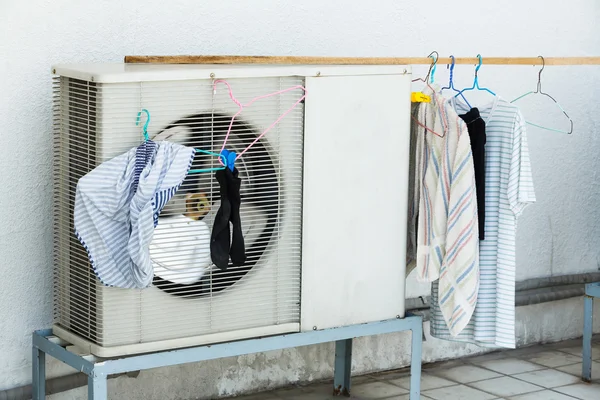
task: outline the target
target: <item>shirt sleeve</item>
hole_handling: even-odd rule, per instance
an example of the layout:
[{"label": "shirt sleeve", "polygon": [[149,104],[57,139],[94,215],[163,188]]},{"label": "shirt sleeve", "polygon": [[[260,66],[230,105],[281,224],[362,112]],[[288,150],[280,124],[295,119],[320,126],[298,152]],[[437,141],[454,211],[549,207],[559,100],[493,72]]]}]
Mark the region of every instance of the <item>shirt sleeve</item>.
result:
[{"label": "shirt sleeve", "polygon": [[536,200],[533,181],[527,141],[525,120],[518,109],[513,127],[513,142],[512,155],[510,165],[508,185],[508,199],[510,207],[515,216],[519,216],[528,204],[534,203]]}]

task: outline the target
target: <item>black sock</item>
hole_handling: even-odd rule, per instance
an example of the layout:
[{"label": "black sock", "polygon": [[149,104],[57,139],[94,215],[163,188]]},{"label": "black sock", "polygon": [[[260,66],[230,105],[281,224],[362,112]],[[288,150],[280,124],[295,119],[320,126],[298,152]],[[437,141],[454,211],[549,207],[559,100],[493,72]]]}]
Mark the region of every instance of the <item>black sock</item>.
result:
[{"label": "black sock", "polygon": [[229,222],[231,211],[231,206],[228,195],[228,184],[227,173],[231,174],[230,169],[226,168],[225,169],[216,171],[215,175],[220,187],[220,199],[221,203],[215,218],[211,235],[210,249],[211,253],[211,258],[214,264],[219,268],[223,270],[227,269],[229,262],[230,240],[230,231]]},{"label": "black sock", "polygon": [[234,266],[243,266],[246,260],[245,246],[242,229],[240,215],[241,196],[240,195],[241,180],[238,176],[238,171],[235,167],[232,174],[227,174],[228,183],[228,195],[231,207],[230,219],[233,231],[230,252],[231,261]]}]

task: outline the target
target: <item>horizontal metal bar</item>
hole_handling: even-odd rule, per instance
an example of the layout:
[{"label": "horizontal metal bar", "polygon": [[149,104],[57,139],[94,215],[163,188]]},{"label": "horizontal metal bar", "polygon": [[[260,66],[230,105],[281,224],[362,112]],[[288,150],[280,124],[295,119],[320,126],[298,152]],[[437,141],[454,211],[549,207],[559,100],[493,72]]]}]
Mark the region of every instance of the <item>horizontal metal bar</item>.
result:
[{"label": "horizontal metal bar", "polygon": [[95,364],[94,373],[104,375],[155,368],[171,365],[175,365],[241,355],[309,345],[366,336],[418,329],[422,321],[420,316],[411,315],[404,318],[321,330],[282,335],[203,346],[164,352],[155,353],[104,361]]},{"label": "horizontal metal bar", "polygon": [[[185,64],[282,64],[305,65],[402,65],[431,64],[432,59],[427,57],[324,57],[302,56],[226,56],[184,55],[146,56],[140,55],[138,56],[125,56],[124,63]],[[483,64],[512,65],[542,65],[540,57],[488,57],[482,56]],[[544,57],[545,65],[600,65],[600,57]],[[477,57],[455,57],[455,64],[475,64],[479,62]],[[440,57],[437,64],[449,64],[453,61],[447,57]]]},{"label": "horizontal metal bar", "polygon": [[52,330],[40,330],[33,333],[33,346],[36,347],[45,353],[69,365],[75,369],[88,375],[92,373],[94,369],[94,364],[80,356],[69,351],[57,344],[49,340],[48,336],[52,335]]}]

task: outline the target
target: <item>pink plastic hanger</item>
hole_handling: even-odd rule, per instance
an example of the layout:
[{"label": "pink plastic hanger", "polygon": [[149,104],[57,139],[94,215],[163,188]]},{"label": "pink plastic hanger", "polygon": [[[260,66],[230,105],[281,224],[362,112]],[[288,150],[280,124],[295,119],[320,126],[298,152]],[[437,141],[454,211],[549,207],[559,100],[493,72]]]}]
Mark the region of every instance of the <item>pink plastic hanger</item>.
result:
[{"label": "pink plastic hanger", "polygon": [[[421,81],[425,83],[428,88],[435,94],[436,90],[431,86],[429,82],[434,83],[434,76],[439,56],[438,51],[434,51],[427,57],[432,58],[432,62],[429,69],[428,73],[425,78],[417,78],[412,80],[413,83],[417,81]],[[412,120],[427,131],[434,134],[439,137],[444,137],[444,134],[440,134],[429,128],[421,123],[418,119],[411,115]],[[434,95],[432,100],[436,103],[435,95]]]},{"label": "pink plastic hanger", "polygon": [[[436,132],[428,127],[424,125],[416,118],[412,115],[411,116],[412,120],[427,131],[434,134],[439,137],[444,137],[444,134],[441,134]],[[435,88],[431,87],[429,83],[425,81],[426,84],[431,90],[434,94],[432,97],[431,101],[433,101],[436,105],[437,107],[437,102],[435,95]],[[447,128],[445,121],[442,118],[442,123],[444,124],[444,128]],[[420,78],[416,79],[412,81],[414,82],[418,80],[424,80]]]},{"label": "pink plastic hanger", "polygon": [[305,99],[307,91],[303,86],[299,85],[295,86],[269,94],[256,97],[251,100],[247,103],[243,104],[236,99],[232,92],[232,89],[230,85],[227,81],[219,79],[214,81],[213,87],[213,91],[216,92],[216,86],[218,83],[222,83],[226,85],[229,91],[229,95],[233,102],[239,106],[239,110],[233,116],[229,125],[221,150],[221,152],[224,150],[234,122],[235,118],[242,112],[244,108],[249,106],[256,101],[273,96],[282,94],[292,90],[301,89],[304,93],[300,99],[295,102],[292,106],[281,115],[266,129],[249,145],[241,152],[236,156],[236,160],[238,159],[279,122],[300,103]]}]

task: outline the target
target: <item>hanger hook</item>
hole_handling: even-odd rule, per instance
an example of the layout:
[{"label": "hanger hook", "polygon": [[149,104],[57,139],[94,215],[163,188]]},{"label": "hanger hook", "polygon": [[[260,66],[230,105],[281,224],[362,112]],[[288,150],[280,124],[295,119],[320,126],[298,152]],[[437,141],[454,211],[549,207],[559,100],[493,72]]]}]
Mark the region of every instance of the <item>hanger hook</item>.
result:
[{"label": "hanger hook", "polygon": [[475,73],[475,77],[477,77],[479,69],[481,68],[482,62],[482,56],[479,54],[477,54],[478,61],[478,65],[476,66]]},{"label": "hanger hook", "polygon": [[136,126],[138,126],[140,122],[141,116],[142,111],[146,114],[147,118],[145,123],[143,127],[143,132],[145,140],[147,141],[149,140],[149,136],[147,132],[147,130],[150,120],[150,114],[148,110],[146,109],[142,109],[142,110],[138,112],[136,120]]},{"label": "hanger hook", "polygon": [[455,57],[452,55],[450,55],[451,61],[449,76],[449,83],[450,87],[452,87],[453,81],[453,72],[455,65]]},{"label": "hanger hook", "polygon": [[537,92],[542,93],[541,90],[541,76],[543,71],[545,67],[545,62],[544,57],[540,55],[539,58],[541,58],[542,62],[542,66],[538,73],[538,79],[537,88]]},{"label": "hanger hook", "polygon": [[[428,73],[426,77],[426,81],[428,80],[431,75],[431,81],[429,82],[433,83],[434,81],[434,76],[436,69],[437,65],[437,61],[439,58],[439,53],[436,51],[432,51],[428,56],[428,58],[432,58],[432,63],[430,66]],[[435,58],[434,56],[435,53]]]},{"label": "hanger hook", "polygon": [[448,56],[451,58],[450,72],[452,73],[453,70],[455,66],[455,57],[452,55]]}]

